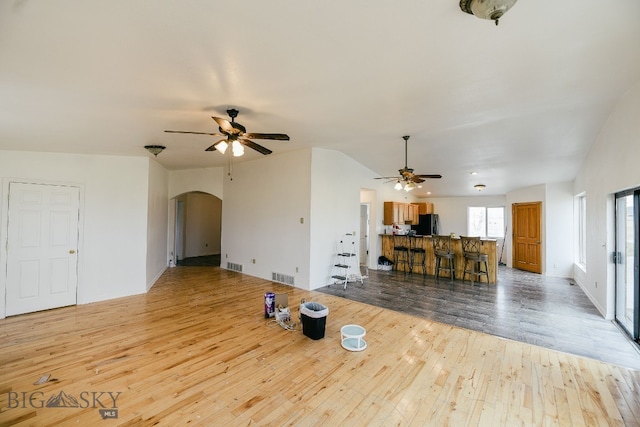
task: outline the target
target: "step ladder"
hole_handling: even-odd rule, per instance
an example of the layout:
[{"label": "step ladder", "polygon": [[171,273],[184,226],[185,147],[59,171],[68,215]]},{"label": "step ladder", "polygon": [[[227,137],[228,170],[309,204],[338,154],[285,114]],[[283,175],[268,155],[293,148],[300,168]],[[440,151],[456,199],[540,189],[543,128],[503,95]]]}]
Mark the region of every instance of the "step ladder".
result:
[{"label": "step ladder", "polygon": [[331,282],[329,286],[332,284],[342,284],[345,291],[348,283],[359,281],[364,285],[364,276],[361,274],[357,256],[356,248],[355,235],[347,232],[337,244],[337,251],[332,269]]}]

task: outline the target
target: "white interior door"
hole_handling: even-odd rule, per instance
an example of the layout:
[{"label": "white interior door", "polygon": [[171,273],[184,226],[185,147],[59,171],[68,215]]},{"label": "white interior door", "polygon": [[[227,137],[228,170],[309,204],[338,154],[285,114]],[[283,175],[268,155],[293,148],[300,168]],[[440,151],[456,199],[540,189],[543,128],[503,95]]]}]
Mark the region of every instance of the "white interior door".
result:
[{"label": "white interior door", "polygon": [[368,265],[368,255],[369,243],[368,239],[369,219],[369,204],[364,203],[360,205],[360,228],[359,251],[360,257],[359,261],[361,265]]},{"label": "white interior door", "polygon": [[9,183],[9,190],[6,305],[6,315],[13,315],[76,304],[78,228],[79,214],[79,187],[18,183]]}]

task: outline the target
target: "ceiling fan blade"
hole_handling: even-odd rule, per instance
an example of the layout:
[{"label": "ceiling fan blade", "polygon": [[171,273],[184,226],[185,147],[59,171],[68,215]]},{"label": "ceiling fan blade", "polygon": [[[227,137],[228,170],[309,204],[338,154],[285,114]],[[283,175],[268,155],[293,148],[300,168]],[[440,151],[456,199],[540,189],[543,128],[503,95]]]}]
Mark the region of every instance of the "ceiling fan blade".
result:
[{"label": "ceiling fan blade", "polygon": [[373,179],[391,179],[396,180],[401,178],[394,176],[392,177],[376,177]]},{"label": "ceiling fan blade", "polygon": [[257,151],[264,155],[267,155],[272,153],[272,151],[252,141],[245,138],[239,138],[238,140],[244,145]]},{"label": "ceiling fan blade", "polygon": [[289,136],[285,134],[265,133],[248,133],[244,135],[244,137],[254,139],[275,140],[279,140],[286,141],[290,140]]},{"label": "ceiling fan blade", "polygon": [[425,181],[425,180],[416,175],[415,175],[410,179],[415,183],[421,183]]},{"label": "ceiling fan blade", "polygon": [[439,179],[442,178],[442,175],[438,174],[420,174],[418,175],[414,175],[421,178],[435,179]]},{"label": "ceiling fan blade", "polygon": [[170,130],[166,130],[163,132],[170,133],[190,134],[209,135],[218,136],[222,136],[221,134],[217,133],[196,132],[192,131],[180,131]]},{"label": "ceiling fan blade", "polygon": [[216,117],[212,117],[216,122],[222,131],[228,133],[234,133],[235,131],[234,127],[232,125],[228,120],[221,118]]},{"label": "ceiling fan blade", "polygon": [[216,142],[212,145],[209,147],[204,150],[206,151],[216,151],[216,145],[223,141],[226,141],[226,139],[222,139]]}]

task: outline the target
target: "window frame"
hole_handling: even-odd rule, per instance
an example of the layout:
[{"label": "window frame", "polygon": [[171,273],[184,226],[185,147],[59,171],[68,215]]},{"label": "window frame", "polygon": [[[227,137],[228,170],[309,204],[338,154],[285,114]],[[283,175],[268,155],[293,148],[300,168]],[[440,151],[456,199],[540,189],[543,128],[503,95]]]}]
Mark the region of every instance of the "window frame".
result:
[{"label": "window frame", "polygon": [[577,226],[576,235],[576,257],[575,262],[585,270],[587,262],[586,257],[587,238],[586,229],[586,216],[587,202],[586,193],[582,193],[576,196],[576,228]]},{"label": "window frame", "polygon": [[[471,230],[472,228],[476,229],[479,227],[472,227],[471,225],[472,217],[475,216],[471,212],[476,209],[481,209],[484,211],[482,228],[484,229],[478,237],[492,239],[504,239],[503,231],[505,226],[505,206],[467,206],[467,236],[477,236],[476,232]],[[490,210],[500,209],[502,213],[502,217],[501,219],[502,223],[500,232],[502,234],[494,236],[489,234],[490,226],[489,228],[490,218]]]}]

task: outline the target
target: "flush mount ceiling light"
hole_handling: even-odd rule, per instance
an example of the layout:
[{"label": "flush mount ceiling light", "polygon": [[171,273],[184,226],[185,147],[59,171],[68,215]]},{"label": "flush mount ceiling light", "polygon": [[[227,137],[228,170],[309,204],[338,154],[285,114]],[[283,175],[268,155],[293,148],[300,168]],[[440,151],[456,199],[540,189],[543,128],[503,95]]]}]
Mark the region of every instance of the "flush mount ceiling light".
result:
[{"label": "flush mount ceiling light", "polygon": [[146,149],[156,157],[157,157],[157,155],[161,153],[166,147],[161,145],[147,145],[143,147]]},{"label": "flush mount ceiling light", "polygon": [[459,4],[462,11],[477,16],[478,18],[494,20],[495,24],[498,25],[498,20],[514,5],[517,0],[460,0]]},{"label": "flush mount ceiling light", "polygon": [[474,187],[476,190],[480,192],[481,191],[485,189],[487,187],[483,184],[476,184]]}]

